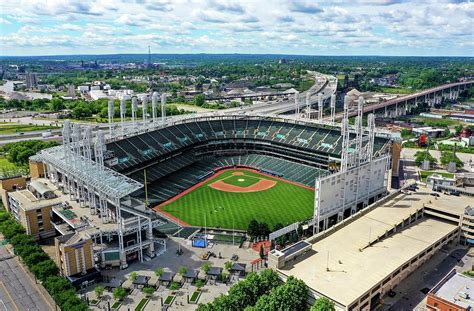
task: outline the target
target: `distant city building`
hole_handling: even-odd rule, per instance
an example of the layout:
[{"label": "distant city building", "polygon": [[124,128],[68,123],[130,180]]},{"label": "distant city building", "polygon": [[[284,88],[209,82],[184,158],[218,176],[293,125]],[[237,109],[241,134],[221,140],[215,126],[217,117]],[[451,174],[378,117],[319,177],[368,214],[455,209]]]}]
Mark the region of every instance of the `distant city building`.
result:
[{"label": "distant city building", "polygon": [[33,73],[27,73],[26,76],[26,84],[27,88],[32,89],[32,88],[36,88],[38,83],[37,74]]},{"label": "distant city building", "polygon": [[70,84],[68,84],[67,87],[67,96],[72,98],[76,98],[75,97],[76,94],[74,85]]}]

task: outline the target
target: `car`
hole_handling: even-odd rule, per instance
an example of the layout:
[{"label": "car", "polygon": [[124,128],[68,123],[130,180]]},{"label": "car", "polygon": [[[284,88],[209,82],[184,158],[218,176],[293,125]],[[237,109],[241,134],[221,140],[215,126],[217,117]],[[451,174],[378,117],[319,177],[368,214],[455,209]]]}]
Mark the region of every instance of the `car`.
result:
[{"label": "car", "polygon": [[429,194],[436,197],[440,197],[441,196],[437,193],[431,193]]},{"label": "car", "polygon": [[239,258],[239,256],[235,254],[234,253],[231,257],[232,262],[233,261],[237,261]]}]

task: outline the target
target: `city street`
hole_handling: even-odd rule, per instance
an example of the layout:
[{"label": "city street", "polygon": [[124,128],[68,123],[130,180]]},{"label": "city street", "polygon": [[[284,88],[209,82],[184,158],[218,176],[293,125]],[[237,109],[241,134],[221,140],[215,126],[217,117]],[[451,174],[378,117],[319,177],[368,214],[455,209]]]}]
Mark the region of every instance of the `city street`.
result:
[{"label": "city street", "polygon": [[25,310],[36,311],[47,311],[54,310],[54,305],[46,299],[43,293],[42,294],[32,278],[26,273],[25,269],[20,263],[17,257],[12,256],[2,244],[0,244],[0,311],[21,311]]}]

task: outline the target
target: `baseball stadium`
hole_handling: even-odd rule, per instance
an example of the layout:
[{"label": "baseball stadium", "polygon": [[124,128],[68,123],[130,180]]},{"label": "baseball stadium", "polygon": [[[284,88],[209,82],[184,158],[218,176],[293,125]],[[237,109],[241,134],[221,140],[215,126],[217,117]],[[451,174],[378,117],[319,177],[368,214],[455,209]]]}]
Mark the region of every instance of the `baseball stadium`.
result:
[{"label": "baseball stadium", "polygon": [[[187,119],[165,127],[107,143],[106,162],[114,170],[146,186],[131,195],[146,201],[156,212],[185,226],[204,226],[208,227],[246,229],[252,219],[267,223],[271,227],[279,222],[284,225],[311,218],[314,212],[314,190],[316,178],[328,175],[337,170],[340,162],[342,147],[341,129],[314,123],[281,118],[250,116],[219,116]],[[388,140],[377,137],[374,142],[374,156],[385,153]]]}]

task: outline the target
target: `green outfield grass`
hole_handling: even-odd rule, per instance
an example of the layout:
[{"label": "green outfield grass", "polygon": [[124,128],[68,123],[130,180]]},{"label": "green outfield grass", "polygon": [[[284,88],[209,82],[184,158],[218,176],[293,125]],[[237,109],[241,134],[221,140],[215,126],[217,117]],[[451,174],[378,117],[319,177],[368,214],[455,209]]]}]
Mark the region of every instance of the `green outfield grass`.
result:
[{"label": "green outfield grass", "polygon": [[[267,223],[271,228],[278,223],[285,225],[306,219],[313,215],[313,209],[314,191],[252,172],[237,169],[235,170],[227,171],[216,177],[209,180],[201,186],[172,202],[161,207],[162,210],[192,225],[204,226],[205,218],[207,227],[233,228],[246,230],[249,222],[253,219]],[[260,178],[264,178],[278,181],[276,185],[268,190],[246,193],[231,193],[213,189],[208,185],[220,179],[224,179],[228,182],[237,185],[244,186],[243,182],[239,182],[238,179],[245,179],[246,183],[255,182]],[[232,176],[232,172],[243,172],[246,176]]]}]

